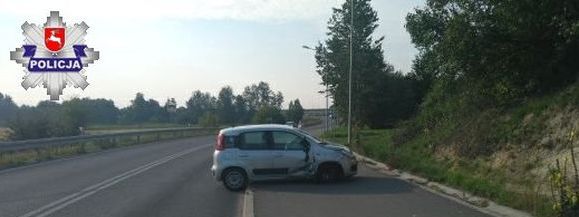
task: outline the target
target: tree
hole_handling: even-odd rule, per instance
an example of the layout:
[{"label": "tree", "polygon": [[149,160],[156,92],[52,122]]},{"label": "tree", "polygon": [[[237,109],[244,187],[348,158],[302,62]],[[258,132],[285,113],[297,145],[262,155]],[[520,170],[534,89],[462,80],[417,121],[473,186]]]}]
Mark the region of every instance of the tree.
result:
[{"label": "tree", "polygon": [[219,123],[224,124],[232,124],[236,121],[235,118],[235,108],[234,104],[235,96],[234,96],[232,88],[228,86],[222,88],[218,95],[217,104],[217,113],[218,117],[217,118]]},{"label": "tree", "polygon": [[0,126],[1,126],[5,125],[8,120],[15,115],[18,109],[18,107],[13,101],[11,97],[7,95],[2,95],[4,94],[0,93]]},{"label": "tree", "polygon": [[268,83],[262,81],[257,84],[245,87],[244,91],[242,95],[248,105],[249,109],[253,111],[257,111],[260,107],[267,106],[275,107],[280,109],[283,102],[283,96],[281,92],[277,92],[272,91]]},{"label": "tree", "polygon": [[251,119],[249,111],[249,108],[245,99],[241,95],[237,95],[235,98],[234,104],[235,116],[235,123],[240,124],[249,123]]},{"label": "tree", "polygon": [[8,126],[13,132],[11,139],[16,140],[28,139],[43,138],[50,137],[49,131],[51,126],[50,121],[47,116],[39,111],[34,107],[26,106],[22,106],[17,112],[12,119],[9,119]]},{"label": "tree", "polygon": [[298,98],[294,101],[290,101],[287,114],[287,118],[295,123],[297,123],[301,121],[303,117],[304,113],[304,110]]},{"label": "tree", "polygon": [[14,105],[9,107],[13,109],[13,114],[1,110],[4,105],[11,105],[5,101],[12,101],[5,97],[4,101],[0,100],[0,117],[7,117],[6,121],[6,125],[11,128],[14,133],[12,139],[29,139],[78,135],[80,132],[80,127],[85,127],[91,124],[109,124],[116,123],[119,115],[119,111],[111,100],[82,98],[75,98],[65,101],[61,104],[51,101],[41,101],[35,106],[23,106],[19,108]]},{"label": "tree", "polygon": [[262,81],[257,84],[245,87],[244,91],[242,96],[246,103],[248,108],[248,117],[252,117],[252,122],[257,123],[283,123],[285,119],[281,111],[281,107],[283,103],[283,97],[282,93],[278,91],[277,93],[272,90],[271,89],[268,83]]},{"label": "tree", "polygon": [[213,127],[218,126],[218,119],[216,115],[212,111],[208,111],[204,113],[199,120],[199,125],[203,126],[204,127]]},{"label": "tree", "polygon": [[[383,114],[380,118],[375,115],[383,113],[382,109],[390,99],[384,99],[384,88],[389,78],[394,72],[394,68],[390,65],[385,63],[382,48],[383,37],[374,39],[373,34],[378,25],[377,12],[370,6],[370,0],[348,0],[339,8],[334,8],[332,16],[328,23],[328,39],[316,46],[317,73],[321,76],[323,83],[328,85],[330,94],[334,99],[334,104],[340,116],[347,117],[348,110],[349,78],[350,38],[352,38],[353,68],[352,75],[352,115],[354,124],[361,125],[368,125],[372,127],[382,127],[387,124]],[[354,26],[350,25],[352,13],[351,6],[354,2]],[[350,30],[353,30],[352,37],[350,37]]]},{"label": "tree", "polygon": [[412,76],[406,76],[400,72],[388,74],[385,84],[383,82],[382,90],[384,95],[378,100],[377,100],[375,105],[376,109],[373,109],[371,114],[369,114],[375,118],[369,120],[371,126],[394,127],[400,120],[404,120],[409,118],[416,113],[419,104],[418,99],[416,96],[415,89],[416,82]]},{"label": "tree", "polygon": [[123,113],[123,122],[134,123],[159,122],[161,122],[163,118],[162,117],[162,112],[163,110],[160,105],[157,101],[153,99],[145,100],[143,93],[137,93],[135,97],[131,102],[130,106],[120,111]]},{"label": "tree", "polygon": [[262,106],[255,114],[252,122],[258,124],[283,124],[285,121],[285,119],[280,108],[269,106]]},{"label": "tree", "polygon": [[62,107],[64,113],[69,120],[73,126],[80,127],[86,127],[89,120],[88,116],[89,114],[89,109],[86,103],[83,103],[82,99],[75,98],[74,99],[67,101],[63,102]]},{"label": "tree", "polygon": [[188,109],[185,107],[179,107],[176,109],[175,116],[175,121],[180,124],[188,124],[188,125],[192,123],[190,120],[192,118],[190,118]]},{"label": "tree", "polygon": [[85,126],[86,123],[85,114],[81,107],[77,106],[69,106],[65,107],[60,104],[50,101],[40,101],[36,107],[24,106],[21,107],[13,118],[9,120],[8,125],[13,131],[12,139],[18,140],[23,139],[31,139],[53,137],[69,136],[78,135],[80,132],[79,127]]},{"label": "tree", "polygon": [[82,112],[85,125],[96,124],[113,124],[117,123],[119,115],[119,109],[115,106],[113,101],[104,99],[77,98],[73,98],[73,99],[65,101],[62,104],[66,109],[71,110],[76,110],[77,113]]},{"label": "tree", "polygon": [[163,107],[163,120],[166,122],[174,122],[176,121],[175,116],[176,111],[177,113],[177,104],[175,98],[169,98],[165,103],[165,104]]},{"label": "tree", "polygon": [[[573,0],[549,0],[541,1],[519,0],[494,1],[484,0],[466,1],[462,0],[428,0],[425,8],[418,8],[408,15],[406,27],[420,53],[414,63],[413,69],[417,76],[427,83],[434,77],[437,84],[448,95],[462,95],[467,104],[486,107],[507,105],[525,97],[557,90],[575,82],[579,74],[579,62],[575,60],[579,54],[579,5]],[[445,101],[439,98],[435,101]]]},{"label": "tree", "polygon": [[186,122],[191,124],[195,124],[199,123],[199,118],[207,112],[215,110],[216,104],[216,99],[209,93],[203,93],[198,90],[193,93],[191,97],[186,103],[187,108],[186,115]]}]

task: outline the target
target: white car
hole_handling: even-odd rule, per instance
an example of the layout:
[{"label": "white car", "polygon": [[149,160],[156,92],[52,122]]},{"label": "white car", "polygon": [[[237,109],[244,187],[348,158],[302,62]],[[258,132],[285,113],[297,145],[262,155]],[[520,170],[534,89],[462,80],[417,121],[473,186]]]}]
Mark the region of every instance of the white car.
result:
[{"label": "white car", "polygon": [[321,182],[334,181],[343,177],[351,177],[357,173],[357,161],[353,153],[344,145],[329,144],[322,141],[302,130],[284,125],[250,125],[223,129],[218,134],[213,157],[213,164],[210,170],[217,181],[222,181],[228,190],[237,191],[242,190],[252,181],[260,180],[281,179],[295,177],[313,178]]}]

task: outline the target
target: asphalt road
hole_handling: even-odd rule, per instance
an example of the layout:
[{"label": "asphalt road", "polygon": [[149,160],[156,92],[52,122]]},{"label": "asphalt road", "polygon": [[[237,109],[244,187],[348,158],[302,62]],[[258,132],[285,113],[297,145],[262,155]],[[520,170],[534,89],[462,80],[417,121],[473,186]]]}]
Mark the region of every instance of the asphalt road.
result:
[{"label": "asphalt road", "polygon": [[378,173],[362,165],[358,175],[351,179],[331,184],[317,184],[304,180],[262,182],[253,184],[251,188],[254,192],[255,216],[260,217],[347,217],[486,217],[489,216],[450,200],[431,193],[404,181]]},{"label": "asphalt road", "polygon": [[241,210],[242,194],[229,192],[213,180],[209,172],[214,136],[195,138],[148,144],[113,150],[19,168],[0,171],[0,217],[35,216],[91,217],[100,216],[114,217],[179,216],[223,217],[240,216]]},{"label": "asphalt road", "polygon": [[[193,138],[147,144],[112,150],[67,159],[51,161],[30,166],[0,171],[0,217],[80,216],[87,217],[103,216],[110,217],[140,217],[157,216],[232,217],[241,215],[244,195],[227,191],[221,184],[214,182],[209,172],[214,136]],[[326,185],[320,185],[305,181],[283,181],[254,183],[251,187],[255,193],[254,209],[257,217],[282,217],[286,216],[299,217],[337,217],[406,216],[415,217],[430,216],[451,217],[460,216],[477,217],[485,215],[460,204],[433,194],[400,180],[377,173],[362,166],[359,175],[352,180]],[[319,127],[311,131],[319,132]]]}]

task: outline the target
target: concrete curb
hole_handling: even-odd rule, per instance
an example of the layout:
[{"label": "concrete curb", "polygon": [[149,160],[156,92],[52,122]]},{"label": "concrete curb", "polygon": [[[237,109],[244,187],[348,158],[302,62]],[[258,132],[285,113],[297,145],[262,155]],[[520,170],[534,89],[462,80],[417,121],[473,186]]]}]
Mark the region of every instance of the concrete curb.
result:
[{"label": "concrete curb", "polygon": [[254,194],[252,190],[248,188],[247,188],[245,192],[244,193],[244,199],[243,204],[242,217],[255,217],[254,208]]},{"label": "concrete curb", "polygon": [[498,217],[533,217],[528,213],[505,206],[503,206],[498,204],[485,198],[478,197],[466,192],[435,182],[429,181],[428,179],[395,169],[385,164],[364,156],[354,153],[361,163],[365,163],[365,165],[377,171],[397,178],[413,184],[421,188],[430,192],[452,200],[477,210],[483,213]]}]

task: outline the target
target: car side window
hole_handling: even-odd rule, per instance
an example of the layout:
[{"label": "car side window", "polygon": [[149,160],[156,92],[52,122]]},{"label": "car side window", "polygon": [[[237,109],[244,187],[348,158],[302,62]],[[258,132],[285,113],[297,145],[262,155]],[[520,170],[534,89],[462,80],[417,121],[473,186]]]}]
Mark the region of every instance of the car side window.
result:
[{"label": "car side window", "polygon": [[296,135],[288,132],[278,131],[273,131],[272,133],[273,141],[272,148],[278,150],[304,150],[304,147],[302,142],[303,138]]},{"label": "car side window", "polygon": [[269,137],[268,132],[247,132],[249,133],[244,133],[239,136],[238,147],[239,149],[248,150],[264,150],[269,149],[268,144],[268,135]]}]

